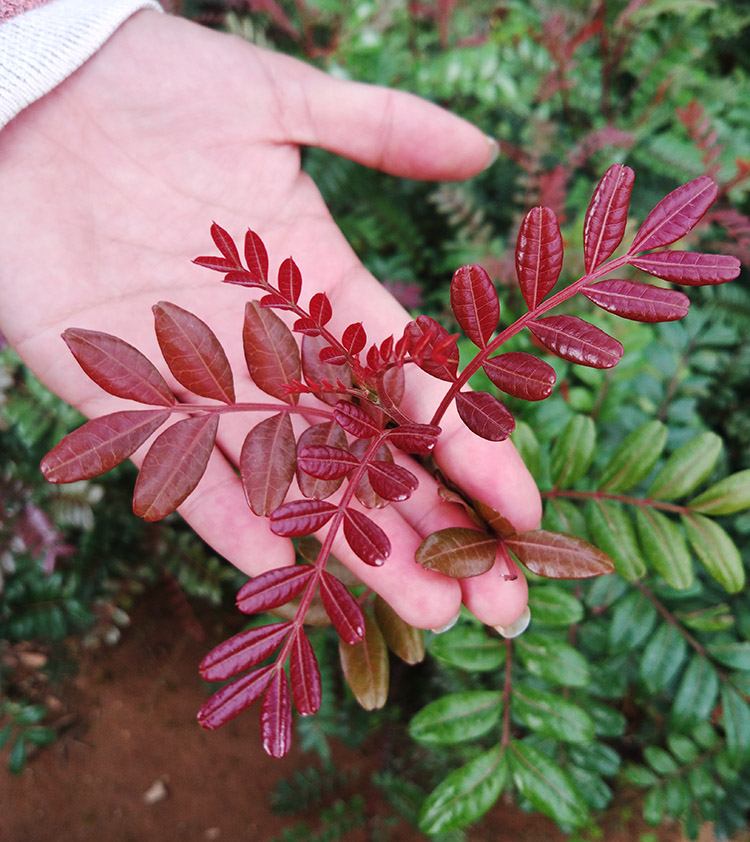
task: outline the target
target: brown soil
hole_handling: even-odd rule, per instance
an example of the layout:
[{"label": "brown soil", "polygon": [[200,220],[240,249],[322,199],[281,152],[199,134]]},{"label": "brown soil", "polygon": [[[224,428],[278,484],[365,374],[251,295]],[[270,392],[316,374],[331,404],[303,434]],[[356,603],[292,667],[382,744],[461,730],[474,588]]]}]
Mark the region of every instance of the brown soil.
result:
[{"label": "brown soil", "polygon": [[[282,761],[269,759],[260,748],[257,717],[252,710],[215,732],[206,732],[197,725],[194,716],[207,694],[196,667],[211,644],[179,632],[175,617],[163,614],[163,601],[158,593],[144,597],[133,613],[133,623],[117,647],[85,654],[77,676],[57,690],[68,726],[57,741],[34,756],[19,776],[11,776],[5,768],[7,749],[0,757],[0,842],[170,842],[174,840],[236,842],[269,842],[299,820],[320,829],[316,814],[278,815],[271,810],[268,797],[276,782],[317,761],[295,749]],[[368,842],[386,839],[396,842],[420,842],[427,839],[402,821],[390,826],[395,815],[375,788],[369,786],[370,774],[377,765],[376,751],[357,751],[335,746],[336,765],[361,773],[355,779],[369,784],[363,793],[367,824],[343,837],[348,842]],[[567,838],[542,816],[524,814],[503,801],[468,836],[469,842],[563,842]],[[639,807],[623,801],[605,816],[603,839],[607,842],[630,842],[653,830],[638,821]],[[676,828],[665,828],[658,833],[659,842],[678,842],[682,838]],[[705,829],[704,842],[712,839],[709,829]]]}]

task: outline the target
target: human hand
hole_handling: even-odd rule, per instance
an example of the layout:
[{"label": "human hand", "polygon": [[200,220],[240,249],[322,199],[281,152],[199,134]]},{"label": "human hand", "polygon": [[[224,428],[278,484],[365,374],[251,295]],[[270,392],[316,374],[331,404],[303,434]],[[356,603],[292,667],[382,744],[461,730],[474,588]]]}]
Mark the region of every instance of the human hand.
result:
[{"label": "human hand", "polygon": [[[312,181],[299,168],[299,145],[316,145],[403,177],[456,180],[474,175],[490,161],[491,148],[481,131],[418,98],[389,90],[336,80],[303,64],[176,18],[145,11],[134,15],[81,70],[14,120],[0,135],[0,216],[0,328],[34,373],[51,389],[91,418],[124,408],[123,402],[101,391],[81,372],[60,341],[60,332],[70,325],[118,334],[156,361],[160,358],[149,315],[151,305],[164,298],[201,316],[219,337],[237,374],[244,369],[240,338],[245,290],[223,284],[188,261],[208,249],[207,232],[212,218],[234,234],[250,225],[261,234],[275,263],[292,253],[304,276],[306,290],[325,290],[334,306],[333,331],[360,319],[372,339],[400,333],[409,316],[362,266],[335,225]],[[394,552],[381,568],[366,567],[342,543],[335,546],[336,555],[413,625],[432,628],[445,625],[457,614],[461,600],[485,623],[507,626],[518,618],[526,604],[526,580],[504,581],[504,563],[482,576],[460,582],[423,569],[414,562],[414,550],[426,533],[451,525],[469,525],[459,507],[439,500],[434,482],[414,464],[421,486],[408,502],[383,511]],[[187,521],[216,550],[251,576],[294,561],[292,546],[248,510],[235,469],[246,430],[237,416],[222,417],[218,446],[197,489],[179,509]],[[481,441],[449,414],[435,455],[444,472],[469,493],[501,511],[520,530],[536,527],[541,513],[538,492],[511,444]],[[408,389],[405,407],[414,419],[428,421],[444,390],[426,375],[417,388]],[[259,393],[248,377],[237,383],[238,400],[256,400]],[[162,365],[162,371],[178,397],[186,393]]]}]

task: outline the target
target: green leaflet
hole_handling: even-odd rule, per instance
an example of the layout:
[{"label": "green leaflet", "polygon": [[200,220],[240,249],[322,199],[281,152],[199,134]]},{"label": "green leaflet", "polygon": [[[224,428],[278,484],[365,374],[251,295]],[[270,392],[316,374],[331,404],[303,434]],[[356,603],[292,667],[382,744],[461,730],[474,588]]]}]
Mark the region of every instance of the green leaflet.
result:
[{"label": "green leaflet", "polygon": [[575,415],[570,420],[561,434],[554,443],[551,454],[551,477],[555,487],[569,488],[586,475],[595,454],[596,440],[596,432],[594,422],[589,416]]},{"label": "green leaflet", "polygon": [[640,664],[640,677],[652,693],[657,693],[666,689],[679,672],[687,655],[687,643],[677,627],[674,624],[663,622],[652,635],[643,652]]},{"label": "green leaflet", "polygon": [[632,518],[619,502],[603,499],[589,501],[586,510],[587,521],[594,543],[614,561],[617,572],[629,581],[634,581],[645,575],[646,570]]},{"label": "green leaflet", "polygon": [[668,458],[654,479],[648,491],[648,496],[653,499],[664,500],[676,500],[690,493],[708,477],[716,462],[722,447],[722,439],[713,432],[706,432],[685,443]]},{"label": "green leaflet", "polygon": [[491,729],[499,720],[502,709],[502,694],[498,692],[477,690],[445,695],[427,705],[412,718],[409,727],[409,732],[412,737],[420,742],[430,745],[454,744],[478,738]]},{"label": "green leaflet", "polygon": [[531,730],[548,737],[571,743],[584,743],[594,739],[595,729],[593,720],[581,707],[561,697],[559,693],[550,693],[528,685],[516,684],[513,689],[511,712],[513,717]]},{"label": "green leaflet", "polygon": [[750,468],[733,474],[720,481],[687,503],[688,507],[694,511],[712,515],[720,515],[736,513],[750,507]]},{"label": "green leaflet", "polygon": [[535,625],[544,625],[554,627],[568,627],[580,621],[584,615],[584,609],[581,601],[567,591],[556,585],[540,585],[531,588],[529,596],[529,605]]},{"label": "green leaflet", "polygon": [[658,746],[650,745],[645,747],[643,752],[644,758],[648,765],[660,776],[667,776],[676,773],[679,769],[679,765],[673,756],[669,752]]},{"label": "green leaflet", "polygon": [[733,541],[723,528],[709,518],[699,514],[692,514],[681,517],[691,546],[708,573],[730,593],[738,593],[745,585],[745,572],[740,552]]},{"label": "green leaflet", "polygon": [[656,609],[648,598],[639,591],[633,590],[615,604],[612,615],[609,633],[609,644],[611,653],[619,653],[635,649],[641,646],[651,634],[658,618]]},{"label": "green leaflet", "polygon": [[737,691],[730,684],[726,683],[721,688],[722,719],[727,741],[727,748],[730,760],[738,766],[747,762],[750,758],[750,706]]},{"label": "green leaflet", "polygon": [[543,524],[543,528],[551,531],[566,532],[585,539],[587,538],[587,524],[580,507],[570,500],[560,497],[550,497],[545,502]]},{"label": "green leaflet", "polygon": [[687,731],[710,718],[719,691],[719,680],[716,672],[707,658],[694,654],[680,681],[674,700],[670,716],[670,725],[677,730]]},{"label": "green leaflet", "polygon": [[708,645],[708,650],[711,656],[724,665],[740,671],[750,671],[750,642],[746,641],[730,641],[732,642],[713,643]]},{"label": "green leaflet", "polygon": [[510,744],[510,764],[514,782],[520,793],[538,810],[564,826],[579,827],[587,823],[589,812],[586,803],[568,773],[538,749],[528,743],[513,740]]},{"label": "green leaflet", "polygon": [[499,744],[448,775],[428,797],[420,810],[419,827],[425,834],[433,835],[465,826],[482,816],[496,801],[506,784],[508,776],[508,764],[504,750]]},{"label": "green leaflet", "polygon": [[448,664],[469,671],[477,672],[495,670],[504,663],[506,651],[505,644],[497,638],[493,639],[489,637],[484,629],[473,626],[459,625],[447,632],[434,638],[430,648],[431,654]]},{"label": "green leaflet", "polygon": [[515,428],[511,436],[511,439],[527,468],[534,478],[538,480],[540,464],[540,446],[531,426],[525,422],[517,419]]},{"label": "green leaflet", "polygon": [[600,489],[610,492],[618,492],[630,489],[647,476],[659,458],[666,443],[667,427],[657,420],[647,423],[628,435],[614,452],[608,464],[603,471],[600,482]]},{"label": "green leaflet", "polygon": [[586,686],[591,679],[587,659],[567,643],[534,633],[528,632],[514,641],[516,651],[521,662],[529,672],[552,683],[564,686],[579,687]]},{"label": "green leaflet", "polygon": [[639,507],[636,512],[636,522],[641,545],[648,561],[670,586],[677,589],[684,589],[690,586],[693,580],[692,560],[684,537],[678,525],[663,513],[652,508],[646,509]]}]

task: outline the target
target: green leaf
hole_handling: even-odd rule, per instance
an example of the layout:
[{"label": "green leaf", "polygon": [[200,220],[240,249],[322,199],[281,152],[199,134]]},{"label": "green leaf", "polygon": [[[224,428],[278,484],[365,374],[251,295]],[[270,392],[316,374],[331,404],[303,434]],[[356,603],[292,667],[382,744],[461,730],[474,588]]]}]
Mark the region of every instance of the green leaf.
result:
[{"label": "green leaf", "polygon": [[620,492],[630,489],[646,477],[659,458],[666,443],[667,427],[659,421],[655,420],[642,426],[629,434],[615,450],[608,464],[603,471],[599,485],[600,489],[610,492]]},{"label": "green leaf", "polygon": [[646,568],[632,519],[623,506],[619,502],[603,499],[597,499],[589,502],[586,510],[587,520],[594,543],[614,561],[617,573],[629,581],[635,581],[646,574]]},{"label": "green leaf", "polygon": [[708,645],[707,648],[712,657],[724,665],[737,670],[746,671],[750,670],[750,642],[746,641],[730,641],[732,642],[713,643]]},{"label": "green leaf", "polygon": [[528,632],[514,641],[515,647],[520,661],[530,673],[554,684],[573,687],[582,687],[587,685],[590,679],[588,663],[582,654],[565,642],[543,635]]},{"label": "green leaf", "polygon": [[510,745],[510,763],[514,782],[521,795],[530,802],[533,807],[562,825],[572,827],[580,827],[588,821],[589,813],[586,803],[568,773],[538,749],[526,742],[512,741]]},{"label": "green leaf", "polygon": [[478,738],[490,730],[499,720],[502,709],[502,696],[501,692],[477,690],[445,695],[427,705],[414,716],[409,725],[409,734],[418,741],[430,745],[454,744]]},{"label": "green leaf", "polygon": [[24,735],[28,742],[41,746],[47,745],[55,740],[57,736],[57,732],[54,728],[44,727],[32,727],[24,731]]},{"label": "green leaf", "polygon": [[523,684],[515,684],[513,690],[513,698],[511,710],[513,717],[531,730],[539,734],[563,741],[575,743],[592,741],[595,735],[594,721],[581,707],[561,697],[556,693],[551,693]]},{"label": "green leaf", "polygon": [[653,787],[658,781],[658,777],[649,769],[642,765],[630,764],[625,766],[623,772],[626,780],[635,785],[641,787]]},{"label": "green leaf", "polygon": [[20,725],[38,724],[46,715],[46,710],[45,706],[40,704],[34,705],[29,705],[22,706],[14,716],[15,721]]},{"label": "green leaf", "polygon": [[422,832],[430,836],[468,825],[487,812],[500,795],[507,782],[508,766],[503,749],[499,744],[453,772],[432,791],[422,806],[419,817],[419,827]]},{"label": "green leaf", "polygon": [[450,665],[472,672],[491,671],[498,669],[504,662],[506,650],[504,643],[497,638],[493,639],[489,637],[484,629],[465,625],[455,627],[449,631],[434,638],[430,648],[431,654]]},{"label": "green leaf", "polygon": [[670,723],[673,728],[685,732],[711,717],[718,694],[719,684],[718,675],[706,657],[696,654],[692,658],[682,677],[675,696],[670,716]]},{"label": "green leaf", "polygon": [[693,581],[692,559],[684,537],[678,525],[663,513],[651,508],[645,509],[639,507],[636,512],[636,522],[641,545],[648,561],[670,586],[679,590],[688,588]]},{"label": "green leaf", "polygon": [[676,612],[676,616],[680,619],[683,624],[694,630],[712,632],[727,630],[734,625],[735,620],[728,603],[717,603],[695,611],[683,612]]},{"label": "green leaf", "polygon": [[574,415],[570,420],[552,447],[551,458],[551,477],[555,487],[570,488],[579,480],[586,475],[593,460],[596,448],[596,431],[594,422],[590,417],[581,415]]},{"label": "green leaf", "polygon": [[730,593],[737,593],[743,589],[745,582],[745,571],[739,550],[725,530],[711,519],[702,515],[691,514],[682,516],[682,521],[691,546],[708,573]]},{"label": "green leaf", "polygon": [[573,595],[559,587],[545,584],[531,587],[529,597],[529,604],[535,625],[543,625],[555,627],[568,627],[579,622],[583,618],[584,610],[582,603]]},{"label": "green leaf", "polygon": [[617,653],[628,651],[640,647],[652,632],[658,618],[657,611],[649,599],[641,591],[634,590],[617,602],[612,612],[609,633],[610,652]]},{"label": "green leaf", "polygon": [[665,800],[663,787],[655,787],[646,794],[643,805],[643,816],[645,821],[652,826],[657,826],[661,822],[665,812]]},{"label": "green leaf", "polygon": [[582,795],[588,806],[593,810],[604,810],[612,799],[612,791],[597,773],[590,770],[581,768],[573,764],[568,764],[567,770],[571,777],[573,782]]},{"label": "green leaf", "polygon": [[643,752],[644,758],[648,764],[655,772],[661,776],[665,776],[673,774],[679,770],[679,766],[675,759],[665,750],[659,746],[649,745],[644,748]]},{"label": "green leaf", "polygon": [[645,648],[640,663],[640,677],[652,693],[657,693],[666,689],[678,674],[687,656],[687,643],[677,627],[671,623],[663,622],[652,636]]},{"label": "green leaf", "polygon": [[27,756],[27,751],[26,742],[23,734],[19,734],[16,738],[13,744],[8,761],[8,769],[14,774],[20,774],[25,764]]},{"label": "green leaf", "polygon": [[724,683],[721,689],[722,721],[727,741],[727,749],[730,760],[738,766],[744,765],[750,758],[750,706],[740,694],[729,683]]},{"label": "green leaf", "polygon": [[713,432],[706,432],[684,444],[674,452],[664,464],[653,481],[648,491],[648,498],[667,501],[678,499],[690,493],[709,476],[719,456],[722,446],[722,439]]},{"label": "green leaf", "polygon": [[12,722],[7,722],[0,730],[0,750],[5,747],[9,739],[12,732],[13,726]]},{"label": "green leaf", "polygon": [[627,722],[625,716],[618,710],[605,703],[589,698],[586,703],[586,707],[587,711],[592,718],[594,722],[596,733],[603,737],[620,737],[625,731]]},{"label": "green leaf", "polygon": [[542,528],[548,531],[569,533],[585,539],[587,535],[587,524],[581,508],[570,500],[559,497],[550,497],[545,501],[544,514]]},{"label": "green leaf", "polygon": [[595,772],[600,775],[608,777],[614,777],[620,769],[621,759],[617,751],[602,742],[593,741],[588,743],[571,745],[568,750],[571,762],[582,768]]},{"label": "green leaf", "polygon": [[694,511],[710,515],[719,515],[732,514],[750,508],[750,468],[733,474],[720,481],[687,503],[688,507]]},{"label": "green leaf", "polygon": [[680,818],[689,808],[691,804],[690,792],[687,783],[681,778],[673,778],[666,782],[664,797],[665,797],[665,809],[667,814],[675,818]]},{"label": "green leaf", "polygon": [[674,732],[667,734],[667,745],[669,750],[680,763],[685,764],[691,763],[699,757],[700,750],[694,741],[687,736]]},{"label": "green leaf", "polygon": [[531,426],[522,420],[517,420],[515,428],[511,436],[512,441],[519,453],[529,472],[536,478],[538,477],[540,464],[540,446]]}]

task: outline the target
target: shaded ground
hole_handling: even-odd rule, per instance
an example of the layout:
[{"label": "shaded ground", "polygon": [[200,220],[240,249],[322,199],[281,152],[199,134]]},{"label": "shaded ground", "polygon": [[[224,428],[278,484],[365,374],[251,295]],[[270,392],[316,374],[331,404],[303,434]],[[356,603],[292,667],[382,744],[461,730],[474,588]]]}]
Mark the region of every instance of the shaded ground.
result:
[{"label": "shaded ground", "polygon": [[[174,616],[162,613],[163,599],[152,593],[144,598],[133,613],[133,623],[119,646],[86,655],[78,675],[65,684],[59,693],[69,726],[57,741],[32,759],[18,778],[5,770],[5,752],[0,758],[0,841],[7,842],[127,842],[187,840],[191,842],[236,841],[270,842],[297,821],[306,820],[315,830],[321,826],[317,815],[278,816],[270,809],[268,797],[276,782],[315,761],[297,750],[281,761],[270,760],[261,750],[256,713],[250,712],[215,732],[207,732],[196,725],[195,714],[207,694],[196,665],[211,645],[181,633]],[[501,802],[482,824],[468,833],[469,842],[563,842],[567,838],[543,817],[526,815]],[[402,822],[395,824],[395,815],[375,788],[362,794],[367,823],[341,837],[348,842],[420,842],[426,838]],[[608,814],[603,837],[608,842],[632,842],[651,829],[638,822],[639,807],[624,802]],[[375,750],[353,751],[337,745],[335,751],[337,766],[362,772],[357,779],[367,781],[377,762]],[[660,842],[677,842],[682,838],[674,827],[659,832]],[[701,836],[705,842],[712,838],[708,831]]]}]

